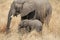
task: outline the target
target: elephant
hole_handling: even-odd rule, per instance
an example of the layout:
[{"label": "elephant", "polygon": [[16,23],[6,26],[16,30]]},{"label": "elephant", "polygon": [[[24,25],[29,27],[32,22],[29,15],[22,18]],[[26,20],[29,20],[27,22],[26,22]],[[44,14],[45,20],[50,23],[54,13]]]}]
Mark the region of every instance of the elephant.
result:
[{"label": "elephant", "polygon": [[42,22],[43,25],[45,20],[47,21],[45,22],[48,26],[52,13],[52,9],[51,5],[48,0],[14,0],[11,5],[11,7],[9,11],[7,24],[7,30],[8,30],[11,22],[12,16],[11,18],[12,15],[18,17],[16,16],[20,14],[21,16],[21,20],[29,19],[30,21],[30,19],[35,20],[36,19]]},{"label": "elephant", "polygon": [[26,31],[30,32],[35,29],[36,29],[37,33],[38,32],[42,31],[42,23],[38,20],[30,20],[26,19],[22,21],[21,22],[18,27],[20,28],[17,30],[21,30],[21,28],[25,28],[26,30]]}]

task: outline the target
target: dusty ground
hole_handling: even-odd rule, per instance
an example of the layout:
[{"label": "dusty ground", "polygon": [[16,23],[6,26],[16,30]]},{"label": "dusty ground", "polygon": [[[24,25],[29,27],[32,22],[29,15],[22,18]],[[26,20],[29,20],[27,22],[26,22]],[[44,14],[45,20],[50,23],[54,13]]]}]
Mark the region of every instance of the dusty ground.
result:
[{"label": "dusty ground", "polygon": [[30,33],[27,33],[23,35],[20,33],[16,33],[19,31],[17,29],[19,28],[17,27],[20,21],[20,16],[16,17],[13,17],[12,22],[10,28],[11,32],[7,35],[5,33],[6,25],[7,21],[7,17],[9,10],[11,4],[13,0],[0,0],[0,40],[60,40],[60,0],[49,0],[52,6],[53,11],[52,14],[51,20],[49,24],[49,28],[44,25],[43,26],[43,30],[41,35],[41,33],[37,33],[35,30]]}]

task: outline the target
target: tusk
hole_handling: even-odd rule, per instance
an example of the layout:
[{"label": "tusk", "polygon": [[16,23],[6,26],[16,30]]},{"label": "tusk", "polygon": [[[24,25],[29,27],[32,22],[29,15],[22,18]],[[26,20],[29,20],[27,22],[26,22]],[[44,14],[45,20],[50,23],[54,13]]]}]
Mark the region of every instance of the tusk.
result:
[{"label": "tusk", "polygon": [[12,14],[11,19],[13,16]]}]

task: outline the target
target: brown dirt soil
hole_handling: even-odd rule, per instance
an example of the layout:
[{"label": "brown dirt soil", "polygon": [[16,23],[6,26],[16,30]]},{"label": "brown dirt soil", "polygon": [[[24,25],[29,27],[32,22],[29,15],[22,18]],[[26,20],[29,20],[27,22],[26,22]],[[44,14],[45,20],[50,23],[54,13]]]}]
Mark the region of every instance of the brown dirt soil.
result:
[{"label": "brown dirt soil", "polygon": [[18,33],[18,29],[17,31],[18,27],[17,27],[19,23],[21,20],[19,19],[21,19],[19,15],[17,16],[19,17],[13,17],[10,28],[10,33],[6,35],[5,32],[6,28],[7,18],[10,7],[13,0],[0,0],[0,40],[60,40],[60,0],[49,0],[52,6],[52,10],[53,8],[52,12],[53,10],[51,20],[49,24],[49,27],[45,26],[45,24],[43,25],[43,29],[42,33],[40,32],[41,33],[37,33],[35,30],[30,33],[26,33],[23,35],[22,33]]}]

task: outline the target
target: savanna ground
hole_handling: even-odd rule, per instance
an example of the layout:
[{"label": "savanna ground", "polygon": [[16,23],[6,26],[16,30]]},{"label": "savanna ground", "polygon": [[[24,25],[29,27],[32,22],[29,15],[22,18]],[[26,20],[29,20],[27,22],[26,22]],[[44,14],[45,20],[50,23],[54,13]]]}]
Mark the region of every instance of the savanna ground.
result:
[{"label": "savanna ground", "polygon": [[18,27],[17,27],[19,23],[21,18],[20,18],[19,14],[18,17],[13,17],[12,22],[10,28],[11,33],[10,31],[10,33],[6,35],[5,32],[7,20],[7,18],[10,6],[13,0],[0,0],[0,40],[60,40],[60,0],[49,0],[52,6],[52,15],[49,25],[49,27],[48,27],[44,25],[43,26],[42,35],[41,33],[37,33],[35,30],[30,33],[25,33],[27,34],[21,35],[24,33],[18,33],[18,29],[17,31]]}]

